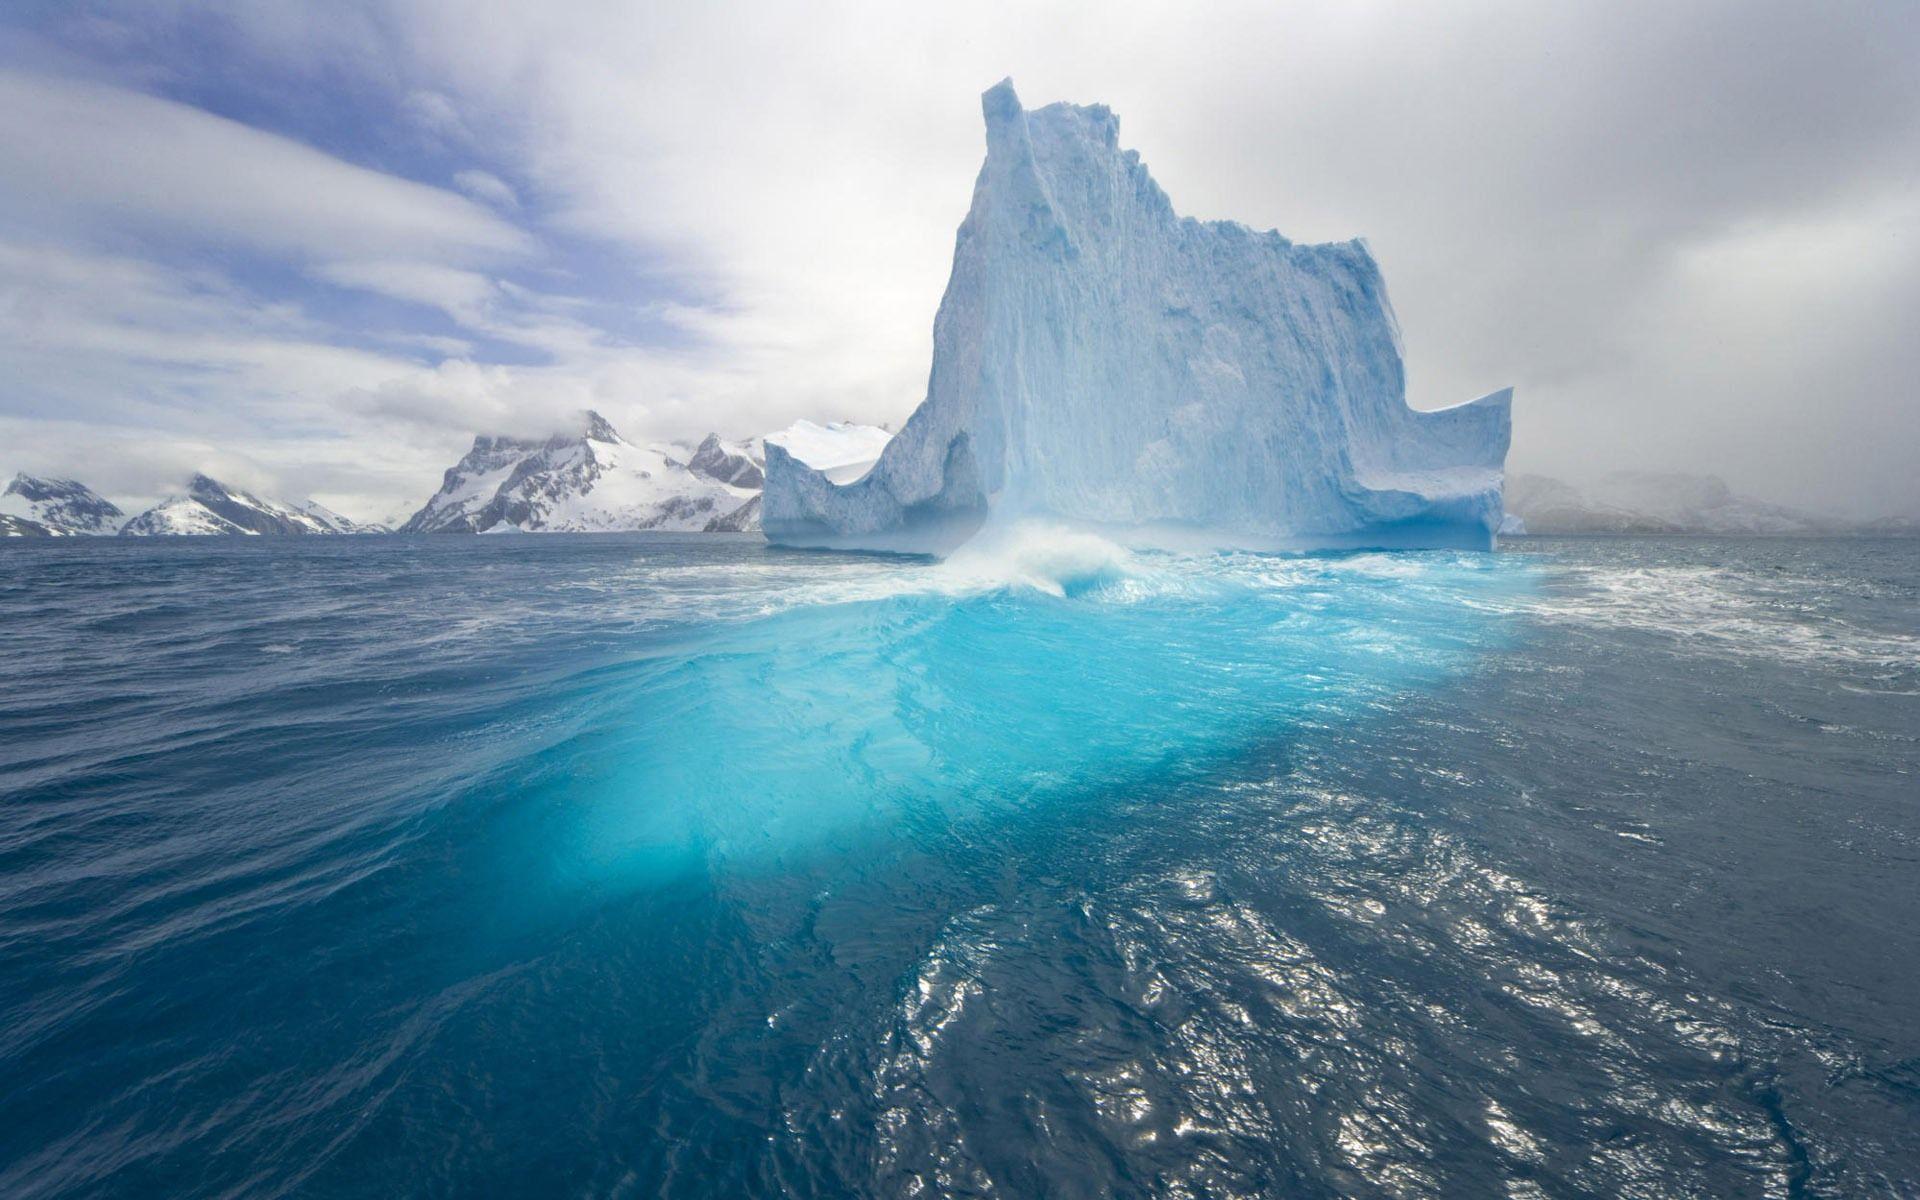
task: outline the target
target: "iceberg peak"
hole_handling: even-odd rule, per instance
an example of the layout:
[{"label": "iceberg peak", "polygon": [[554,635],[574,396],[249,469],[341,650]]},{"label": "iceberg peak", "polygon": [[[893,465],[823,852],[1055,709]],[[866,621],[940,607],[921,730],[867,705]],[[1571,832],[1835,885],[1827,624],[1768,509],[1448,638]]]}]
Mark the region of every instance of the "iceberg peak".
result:
[{"label": "iceberg peak", "polygon": [[1118,120],[1106,107],[1056,104],[1028,111],[1006,79],[982,94],[987,148],[936,322],[927,399],[858,477],[820,467],[769,438],[762,524],[774,542],[947,554],[993,517],[1025,517],[1261,547],[1418,546],[1490,547],[1501,520],[1501,477],[1510,435],[1510,390],[1437,412],[1407,406],[1399,337],[1378,266],[1362,240],[1306,246],[1238,224],[1180,218],[1137,154],[1118,148]]}]

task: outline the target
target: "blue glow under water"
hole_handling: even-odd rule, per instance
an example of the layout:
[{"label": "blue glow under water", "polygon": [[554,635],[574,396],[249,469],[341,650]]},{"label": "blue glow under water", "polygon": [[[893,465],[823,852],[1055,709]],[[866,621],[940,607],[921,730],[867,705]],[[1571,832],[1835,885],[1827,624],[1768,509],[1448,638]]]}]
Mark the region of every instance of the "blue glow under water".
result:
[{"label": "blue glow under water", "polygon": [[1913,542],[1543,542],[1500,554],[1130,556],[1087,536],[1033,530],[945,564],[775,551],[754,539],[645,536],[98,541],[0,548],[0,1195],[765,1195],[1901,1194],[1920,1180],[1920,551]]}]

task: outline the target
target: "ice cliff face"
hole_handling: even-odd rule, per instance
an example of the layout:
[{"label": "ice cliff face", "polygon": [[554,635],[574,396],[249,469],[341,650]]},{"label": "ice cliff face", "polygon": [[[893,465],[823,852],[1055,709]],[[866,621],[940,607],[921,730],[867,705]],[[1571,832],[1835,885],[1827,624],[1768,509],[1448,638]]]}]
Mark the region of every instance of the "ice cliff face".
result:
[{"label": "ice cliff face", "polygon": [[402,527],[401,532],[491,532],[503,526],[524,531],[582,532],[628,530],[722,531],[755,527],[760,469],[750,446],[727,443],[712,435],[691,452],[672,444],[635,445],[626,441],[599,414],[587,413],[582,433],[539,440],[480,436],[464,459],[446,472],[440,491]]},{"label": "ice cliff face", "polygon": [[[76,480],[42,478],[21,473],[16,475],[0,496],[0,516],[14,518],[9,524],[28,536],[110,535],[116,532],[125,519],[125,514],[116,506]],[[38,526],[44,533],[34,534],[27,526]]]},{"label": "ice cliff face", "polygon": [[1005,81],[983,96],[988,146],[937,320],[928,397],[870,470],[849,483],[811,467],[769,439],[763,525],[773,541],[942,553],[967,538],[991,515],[1038,515],[1106,526],[1190,530],[1245,545],[1489,546],[1501,519],[1501,474],[1509,439],[1509,391],[1444,411],[1421,413],[1407,408],[1398,338],[1379,270],[1362,242],[1304,246],[1236,224],[1179,218],[1136,154],[1117,147],[1117,121],[1106,108],[1058,104],[1028,112]]},{"label": "ice cliff face", "polygon": [[120,531],[123,536],[240,535],[326,535],[382,531],[379,527],[360,525],[310,500],[296,507],[222,484],[203,474],[196,474],[190,482],[186,494],[173,496],[130,520]]}]

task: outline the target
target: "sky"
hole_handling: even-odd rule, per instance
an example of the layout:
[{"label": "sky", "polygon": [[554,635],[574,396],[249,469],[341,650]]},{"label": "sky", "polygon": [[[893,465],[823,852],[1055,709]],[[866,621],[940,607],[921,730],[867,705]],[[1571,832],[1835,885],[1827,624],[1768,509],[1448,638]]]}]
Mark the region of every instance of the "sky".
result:
[{"label": "sky", "polygon": [[1304,241],[1368,238],[1404,332],[1411,402],[1430,409],[1515,386],[1513,469],[1584,480],[1618,468],[1712,472],[1757,497],[1845,515],[1920,514],[1920,4],[1906,3],[1057,3],[994,5],[276,0],[12,0],[0,14],[0,470],[74,476],[131,505],[177,490],[192,473],[377,520],[418,507],[478,432],[547,434],[593,407],[634,440],[762,434],[801,417],[899,423],[924,396],[934,316],[984,147],[978,94],[1011,75],[1025,104],[1105,102],[1182,214],[1238,220]]}]

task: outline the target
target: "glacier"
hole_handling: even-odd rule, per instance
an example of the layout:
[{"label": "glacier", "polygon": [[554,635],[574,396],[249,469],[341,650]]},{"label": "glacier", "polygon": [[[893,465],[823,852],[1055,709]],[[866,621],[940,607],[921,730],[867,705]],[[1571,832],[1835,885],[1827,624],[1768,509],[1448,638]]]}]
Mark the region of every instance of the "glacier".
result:
[{"label": "glacier", "polygon": [[1118,121],[1106,107],[1058,104],[1027,111],[1007,79],[983,94],[987,154],[957,239],[950,280],[936,318],[927,397],[872,465],[853,478],[808,463],[769,437],[761,520],[768,539],[788,545],[948,554],[988,524],[1031,517],[1123,533],[1135,542],[1202,541],[1257,548],[1420,547],[1491,548],[1502,518],[1502,477],[1510,436],[1510,388],[1446,410],[1418,411],[1408,407],[1399,335],[1379,268],[1362,240],[1307,246],[1236,223],[1179,217],[1136,153],[1118,147]]}]

